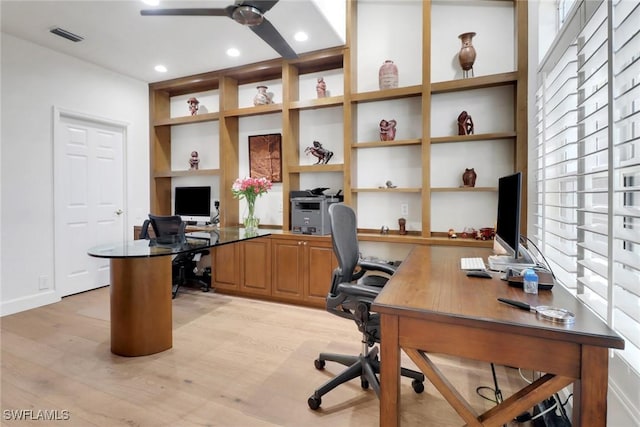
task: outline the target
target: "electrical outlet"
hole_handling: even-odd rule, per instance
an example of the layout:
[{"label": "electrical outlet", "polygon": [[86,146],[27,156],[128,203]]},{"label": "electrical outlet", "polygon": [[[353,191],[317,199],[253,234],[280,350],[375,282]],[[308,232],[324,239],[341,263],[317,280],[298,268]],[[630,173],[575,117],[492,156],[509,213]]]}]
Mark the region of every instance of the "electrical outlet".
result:
[{"label": "electrical outlet", "polygon": [[45,275],[41,275],[40,274],[38,283],[39,289],[40,290],[44,290],[48,289],[47,276]]},{"label": "electrical outlet", "polygon": [[406,217],[407,216],[409,215],[409,211],[408,204],[406,203],[402,203],[400,206],[401,215]]}]

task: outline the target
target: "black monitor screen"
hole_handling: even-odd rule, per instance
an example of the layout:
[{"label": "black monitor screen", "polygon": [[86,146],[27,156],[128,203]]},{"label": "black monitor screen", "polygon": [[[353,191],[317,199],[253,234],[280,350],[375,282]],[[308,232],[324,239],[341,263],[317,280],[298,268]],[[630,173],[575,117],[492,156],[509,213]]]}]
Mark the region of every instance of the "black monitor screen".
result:
[{"label": "black monitor screen", "polygon": [[210,203],[211,195],[211,188],[207,186],[203,186],[199,187],[175,187],[175,203],[174,205],[175,215],[186,217],[210,217],[211,213]]},{"label": "black monitor screen", "polygon": [[496,228],[496,240],[509,256],[516,258],[518,257],[520,229],[521,194],[522,176],[521,171],[517,173],[499,178],[498,186],[498,206]]}]

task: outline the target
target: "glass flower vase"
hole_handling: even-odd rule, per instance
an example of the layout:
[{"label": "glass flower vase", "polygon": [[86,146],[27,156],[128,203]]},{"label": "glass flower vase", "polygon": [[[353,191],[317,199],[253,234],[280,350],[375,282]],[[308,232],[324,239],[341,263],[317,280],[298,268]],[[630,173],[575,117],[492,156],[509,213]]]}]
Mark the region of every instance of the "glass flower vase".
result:
[{"label": "glass flower vase", "polygon": [[243,223],[245,228],[246,233],[254,233],[258,231],[259,224],[260,220],[258,217],[251,215],[247,215],[249,216],[244,217]]}]

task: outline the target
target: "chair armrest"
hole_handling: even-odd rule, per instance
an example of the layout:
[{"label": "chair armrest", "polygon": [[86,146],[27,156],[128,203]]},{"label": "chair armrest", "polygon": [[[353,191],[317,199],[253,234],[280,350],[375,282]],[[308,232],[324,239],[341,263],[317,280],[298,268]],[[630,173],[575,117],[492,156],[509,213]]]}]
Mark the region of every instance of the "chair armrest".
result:
[{"label": "chair armrest", "polygon": [[380,271],[392,275],[394,274],[397,268],[395,266],[385,263],[376,262],[361,260],[358,265],[364,270],[371,271]]},{"label": "chair armrest", "polygon": [[375,299],[378,295],[381,288],[363,285],[351,283],[343,283],[338,285],[337,290],[338,294],[342,294],[351,297],[364,298],[368,298]]},{"label": "chair armrest", "polygon": [[149,234],[148,229],[150,225],[150,221],[151,220],[147,219],[143,222],[139,235],[139,239],[144,239],[148,240],[150,239],[150,235]]}]

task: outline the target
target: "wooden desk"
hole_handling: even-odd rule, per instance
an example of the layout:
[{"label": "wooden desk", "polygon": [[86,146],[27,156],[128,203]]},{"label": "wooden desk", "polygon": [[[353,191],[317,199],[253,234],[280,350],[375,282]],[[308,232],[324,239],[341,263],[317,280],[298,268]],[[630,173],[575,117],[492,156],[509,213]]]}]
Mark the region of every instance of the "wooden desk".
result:
[{"label": "wooden desk", "polygon": [[172,347],[172,256],[178,254],[251,239],[269,235],[270,231],[260,230],[256,233],[247,234],[243,228],[235,227],[228,227],[205,232],[187,234],[187,241],[174,244],[164,244],[151,240],[136,240],[102,245],[89,249],[88,254],[95,257],[110,259],[111,286],[110,293],[111,349],[112,353],[123,356],[144,356],[167,350]]},{"label": "wooden desk", "polygon": [[[400,425],[400,349],[404,350],[469,426],[500,426],[573,382],[573,426],[605,426],[607,408],[608,348],[624,349],[624,341],[584,305],[558,284],[550,291],[542,291],[537,295],[525,294],[521,289],[510,287],[495,274],[495,279],[468,278],[460,268],[460,257],[489,256],[491,251],[479,248],[416,246],[374,302],[373,309],[381,314],[381,371],[380,426],[393,427]],[[428,353],[442,353],[497,364],[535,370],[545,373],[541,378],[485,413],[479,415],[452,386],[428,357]],[[533,305],[552,305],[567,309],[576,315],[575,323],[568,326],[537,319],[535,314],[497,302],[498,297],[520,300]]]}]

